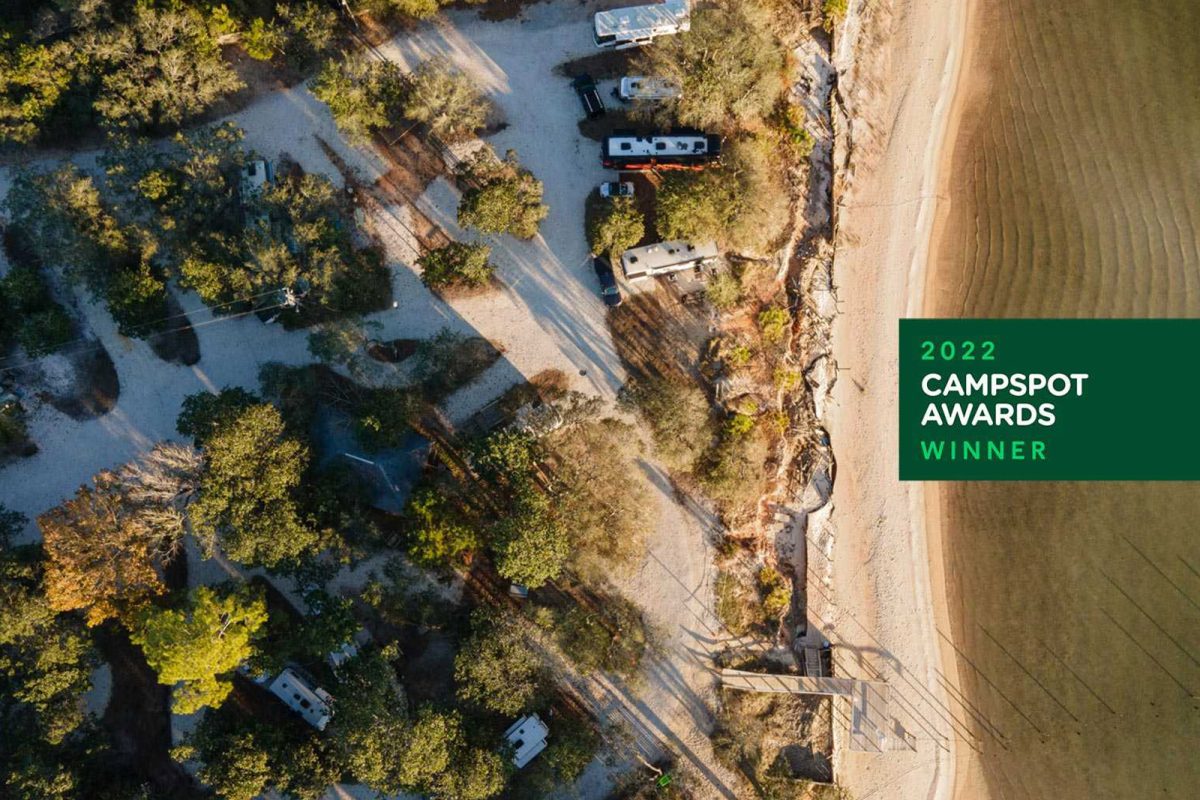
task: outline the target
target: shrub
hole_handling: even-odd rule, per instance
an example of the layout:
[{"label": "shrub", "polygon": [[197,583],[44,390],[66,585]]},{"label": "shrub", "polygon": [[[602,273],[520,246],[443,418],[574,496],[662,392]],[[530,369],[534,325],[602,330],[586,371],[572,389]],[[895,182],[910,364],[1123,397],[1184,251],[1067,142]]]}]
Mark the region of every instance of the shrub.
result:
[{"label": "shrub", "polygon": [[510,234],[518,238],[531,239],[537,234],[539,225],[548,213],[548,207],[542,203],[543,186],[531,173],[520,166],[515,151],[509,150],[501,161],[489,146],[478,151],[457,169],[460,178],[467,186],[458,206],[458,221],[460,225],[474,227],[485,233]]},{"label": "shrub", "polygon": [[677,122],[685,125],[708,129],[720,128],[729,119],[741,124],[760,119],[770,111],[784,87],[785,50],[773,34],[766,12],[753,3],[731,3],[718,6],[704,6],[693,11],[690,31],[684,35],[664,37],[652,47],[643,49],[635,58],[634,74],[656,75],[673,80],[682,87],[681,97],[673,102],[660,104],[655,110],[663,123]]},{"label": "shrub", "polygon": [[605,255],[613,260],[626,250],[637,245],[645,234],[645,218],[630,196],[601,199],[599,206],[589,215],[587,236],[592,253]]},{"label": "shrub", "polygon": [[389,125],[391,121],[388,110],[395,105],[402,92],[402,80],[398,67],[390,62],[368,61],[364,57],[352,56],[339,61],[328,60],[312,84],[311,93],[328,106],[337,126],[349,140],[362,143],[368,140],[372,133]]},{"label": "shrub", "polygon": [[427,567],[443,566],[459,558],[463,553],[477,548],[480,543],[476,533],[443,497],[431,490],[426,489],[416,493],[409,501],[405,513],[410,526],[408,553],[415,562]]},{"label": "shrub", "polygon": [[660,187],[657,197],[657,230],[663,239],[714,240],[734,249],[763,252],[781,235],[787,221],[788,199],[786,188],[779,179],[779,158],[770,141],[762,137],[752,137],[731,143],[720,166],[699,172],[679,172],[667,176]]},{"label": "shrub", "polygon": [[777,367],[773,374],[773,381],[776,388],[783,391],[790,391],[800,385],[803,378],[803,372],[797,369],[782,367]]},{"label": "shrub", "polygon": [[777,619],[787,612],[790,607],[792,591],[790,586],[783,576],[774,568],[770,566],[763,566],[759,571],[757,577],[758,590],[762,600],[762,611],[768,621]]},{"label": "shrub", "polygon": [[738,344],[730,347],[725,353],[724,361],[727,366],[732,369],[738,369],[748,364],[753,356],[753,351],[746,345],[742,344]]},{"label": "shrub", "polygon": [[443,59],[436,59],[424,63],[413,72],[401,107],[405,118],[426,124],[434,135],[448,139],[457,139],[468,137],[486,124],[490,103],[470,77],[452,67]]},{"label": "shrub", "polygon": [[635,674],[647,646],[647,634],[640,610],[635,604],[622,596],[606,593],[594,607],[573,606],[557,621],[556,636],[560,647],[584,675],[597,670],[624,676]]},{"label": "shrub", "polygon": [[50,354],[65,345],[71,338],[73,329],[71,320],[61,307],[55,306],[46,310],[35,312],[24,319],[18,331],[18,341],[28,354],[35,357]]},{"label": "shrub", "polygon": [[246,409],[261,402],[257,396],[239,387],[227,387],[215,394],[204,391],[193,394],[184,398],[176,424],[176,430],[183,435],[191,437],[197,446],[202,446],[205,441],[223,425],[235,419]]},{"label": "shrub", "polygon": [[726,429],[723,436],[702,458],[698,474],[701,484],[707,494],[722,507],[727,514],[738,515],[746,511],[756,503],[760,494],[764,477],[764,466],[768,452],[767,443],[755,425],[749,430],[743,431]]},{"label": "shrub", "polygon": [[838,23],[844,18],[847,11],[848,0],[824,0],[822,8],[822,12],[824,16],[824,28],[831,33]]},{"label": "shrub", "polygon": [[772,307],[761,312],[758,317],[758,323],[763,340],[769,343],[780,343],[785,337],[791,322],[791,317],[789,312],[786,308]]},{"label": "shrub", "polygon": [[804,110],[800,106],[786,101],[780,101],[776,111],[774,121],[782,146],[788,150],[793,158],[799,160],[806,159],[811,155],[814,145],[813,138],[804,125]]},{"label": "shrub", "polygon": [[735,307],[742,301],[742,289],[740,280],[730,270],[724,270],[711,277],[705,289],[705,294],[708,301],[719,311],[728,311]]},{"label": "shrub", "polygon": [[718,572],[714,585],[714,590],[716,606],[714,610],[719,621],[735,636],[743,636],[751,630],[754,620],[748,592],[735,574],[723,570]]},{"label": "shrub", "polygon": [[732,415],[726,422],[724,428],[724,433],[727,438],[738,438],[746,436],[754,429],[755,421],[753,417],[741,413]]},{"label": "shrub", "polygon": [[355,424],[356,437],[367,451],[375,452],[400,446],[404,438],[411,430],[410,422],[417,410],[414,400],[405,390],[393,387],[370,390],[362,402],[357,405]]},{"label": "shrub", "polygon": [[622,403],[637,408],[650,426],[658,451],[672,469],[691,471],[698,457],[708,445],[712,437],[712,430],[708,400],[701,389],[693,383],[659,378],[648,378],[628,382],[622,393]]},{"label": "shrub", "polygon": [[247,54],[253,59],[265,61],[270,60],[276,53],[284,48],[287,40],[287,36],[284,30],[272,22],[268,22],[261,18],[255,18],[248,29],[241,35],[241,43]]},{"label": "shrub", "polygon": [[430,251],[418,258],[417,263],[422,267],[422,280],[428,286],[433,289],[454,286],[480,287],[487,285],[494,273],[495,267],[489,262],[490,248],[482,244],[466,244],[458,242],[452,242],[447,245]]}]

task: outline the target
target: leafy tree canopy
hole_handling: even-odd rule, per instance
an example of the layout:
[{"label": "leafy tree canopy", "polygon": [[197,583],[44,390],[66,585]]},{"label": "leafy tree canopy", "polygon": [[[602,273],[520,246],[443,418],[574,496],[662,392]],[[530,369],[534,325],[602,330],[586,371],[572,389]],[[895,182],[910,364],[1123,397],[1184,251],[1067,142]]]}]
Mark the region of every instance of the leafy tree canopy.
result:
[{"label": "leafy tree canopy", "polygon": [[232,689],[232,685],[225,677],[253,654],[255,641],[267,619],[266,604],[260,593],[246,587],[230,591],[217,591],[203,585],[191,591],[182,609],[147,607],[139,615],[131,628],[131,640],[142,648],[148,663],[158,674],[160,683],[176,686],[172,708],[176,713],[189,714],[209,706],[220,706]]},{"label": "leafy tree canopy", "polygon": [[481,610],[472,615],[471,634],[457,654],[455,661],[455,677],[460,698],[501,714],[514,716],[528,709],[538,698],[542,685],[542,669],[539,659],[516,619],[498,612]]},{"label": "leafy tree canopy", "polygon": [[485,233],[509,234],[522,239],[530,239],[537,235],[540,222],[547,216],[549,209],[542,203],[543,185],[531,173],[520,166],[515,151],[509,150],[501,161],[490,147],[483,147],[457,167],[459,178],[466,186],[458,207],[458,220],[460,225],[473,227]]}]

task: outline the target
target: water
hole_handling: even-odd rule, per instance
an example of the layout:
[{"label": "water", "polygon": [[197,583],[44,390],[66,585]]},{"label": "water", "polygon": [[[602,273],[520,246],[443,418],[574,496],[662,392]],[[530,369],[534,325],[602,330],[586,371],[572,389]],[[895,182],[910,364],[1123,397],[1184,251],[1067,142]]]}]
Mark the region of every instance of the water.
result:
[{"label": "water", "polygon": [[[1200,316],[1200,0],[1119,3],[1114,0],[975,0],[970,60],[962,87],[963,106],[935,228],[927,313],[938,316],[1063,317]],[[1200,484],[996,484],[946,484],[941,508],[953,630],[983,752],[992,796],[1007,798],[1194,798],[1200,790]],[[1112,423],[1112,437],[1136,435],[1138,415],[1154,411],[1151,401]],[[1195,355],[1181,351],[1181,369],[1195,369]],[[1145,377],[1130,363],[1131,381]]]}]

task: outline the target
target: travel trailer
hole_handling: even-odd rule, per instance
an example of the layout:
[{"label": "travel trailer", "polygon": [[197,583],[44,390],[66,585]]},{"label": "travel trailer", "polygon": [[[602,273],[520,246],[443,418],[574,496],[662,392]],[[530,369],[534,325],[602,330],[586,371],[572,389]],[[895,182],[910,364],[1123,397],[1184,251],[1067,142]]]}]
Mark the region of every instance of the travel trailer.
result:
[{"label": "travel trailer", "polygon": [[625,49],[645,45],[658,36],[676,34],[690,29],[690,10],[688,0],[666,0],[660,3],[615,9],[596,13],[594,19],[594,39],[597,46],[603,48]]}]

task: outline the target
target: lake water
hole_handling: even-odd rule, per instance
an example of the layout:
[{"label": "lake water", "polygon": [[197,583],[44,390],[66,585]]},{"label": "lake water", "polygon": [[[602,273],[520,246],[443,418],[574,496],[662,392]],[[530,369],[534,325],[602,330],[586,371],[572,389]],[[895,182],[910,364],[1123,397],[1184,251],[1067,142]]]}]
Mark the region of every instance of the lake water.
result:
[{"label": "lake water", "polygon": [[[926,311],[930,316],[1063,317],[1200,316],[1200,0],[1119,3],[1114,0],[974,0],[970,59],[961,89],[962,109],[935,226]],[[941,509],[953,631],[993,797],[1067,800],[1105,798],[1196,798],[1200,790],[1200,483],[946,484]],[[1155,413],[1151,402],[1111,421],[1112,438],[1135,435],[1140,415]],[[1200,369],[1200,354],[1180,351],[1180,369]],[[1130,381],[1150,378],[1128,363]]]}]

